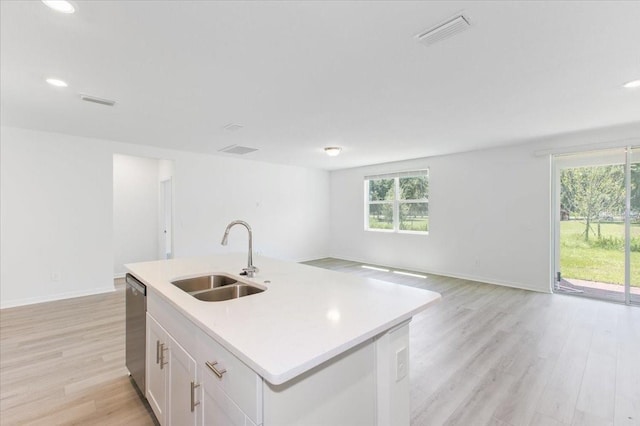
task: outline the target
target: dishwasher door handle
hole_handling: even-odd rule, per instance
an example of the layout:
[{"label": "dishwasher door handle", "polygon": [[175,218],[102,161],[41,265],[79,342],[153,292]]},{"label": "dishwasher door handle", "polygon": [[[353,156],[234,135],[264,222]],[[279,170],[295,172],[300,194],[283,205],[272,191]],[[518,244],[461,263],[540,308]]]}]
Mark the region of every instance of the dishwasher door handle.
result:
[{"label": "dishwasher door handle", "polygon": [[126,277],[126,284],[144,295],[146,295],[146,286],[143,284],[133,276],[131,274],[127,274]]}]

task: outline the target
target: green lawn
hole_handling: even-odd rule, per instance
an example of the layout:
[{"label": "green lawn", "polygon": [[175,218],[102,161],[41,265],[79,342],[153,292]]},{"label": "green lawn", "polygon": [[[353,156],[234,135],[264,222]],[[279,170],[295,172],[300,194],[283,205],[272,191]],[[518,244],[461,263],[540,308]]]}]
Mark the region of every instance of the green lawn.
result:
[{"label": "green lawn", "polygon": [[401,222],[400,227],[401,230],[410,231],[420,231],[424,232],[428,231],[428,217],[417,217],[410,219],[406,219]]},{"label": "green lawn", "polygon": [[[400,228],[400,230],[405,231],[420,231],[424,232],[428,231],[428,217],[417,217],[411,220],[407,219],[402,221]],[[369,227],[373,229],[393,229],[393,223],[381,220],[380,220],[374,215],[369,215]]]},{"label": "green lawn", "polygon": [[[624,284],[624,223],[601,223],[600,228],[600,239],[597,234],[597,224],[592,224],[589,241],[584,241],[585,222],[577,221],[561,221],[560,246],[560,256],[561,272],[564,277],[618,284]],[[631,224],[632,246],[631,259],[631,286],[640,287],[640,224]]]}]

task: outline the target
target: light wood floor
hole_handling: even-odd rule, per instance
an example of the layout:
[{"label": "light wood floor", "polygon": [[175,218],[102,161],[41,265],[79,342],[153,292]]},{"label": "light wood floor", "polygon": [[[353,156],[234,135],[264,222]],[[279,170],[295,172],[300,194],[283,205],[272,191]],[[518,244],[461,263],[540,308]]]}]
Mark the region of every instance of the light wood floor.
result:
[{"label": "light wood floor", "polygon": [[[559,295],[542,294],[437,276],[424,279],[364,269],[359,264],[335,259],[321,259],[307,264],[438,291],[444,296],[442,302],[417,315],[411,323],[411,425],[640,425],[640,308]],[[73,424],[152,425],[151,418],[129,381],[124,364],[124,293],[120,285],[115,293],[0,310],[0,424]]]},{"label": "light wood floor", "polygon": [[0,425],[59,425],[63,424],[88,425],[154,425],[152,418],[130,382],[124,361],[125,327],[124,285],[119,282],[114,293],[83,297],[0,310]]},{"label": "light wood floor", "polygon": [[364,269],[357,263],[328,259],[308,263],[314,265],[436,291],[442,294],[443,301],[415,317],[411,324],[411,418],[414,425],[640,425],[640,308],[568,296],[544,294],[431,275],[426,279]]}]

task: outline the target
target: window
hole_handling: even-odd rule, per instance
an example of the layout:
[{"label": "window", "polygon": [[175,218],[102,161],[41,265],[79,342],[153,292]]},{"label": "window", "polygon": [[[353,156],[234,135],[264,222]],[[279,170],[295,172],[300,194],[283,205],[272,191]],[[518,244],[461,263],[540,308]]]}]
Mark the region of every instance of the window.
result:
[{"label": "window", "polygon": [[365,177],[365,229],[370,230],[396,232],[406,232],[427,233],[429,229],[428,220],[428,199],[429,187],[428,170],[413,171]]}]

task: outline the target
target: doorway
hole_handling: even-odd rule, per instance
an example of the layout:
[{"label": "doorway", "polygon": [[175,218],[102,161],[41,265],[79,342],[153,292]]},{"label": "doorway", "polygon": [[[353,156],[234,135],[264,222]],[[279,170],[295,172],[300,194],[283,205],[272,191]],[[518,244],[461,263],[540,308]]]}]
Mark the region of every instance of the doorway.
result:
[{"label": "doorway", "polygon": [[160,181],[160,204],[159,228],[160,234],[159,255],[159,259],[169,259],[173,257],[173,225],[173,203],[172,199],[173,189],[173,182],[172,178]]},{"label": "doorway", "polygon": [[554,292],[591,297],[629,304],[640,303],[640,169],[639,148],[623,148],[595,151],[554,157],[555,207],[555,269]]},{"label": "doorway", "polygon": [[169,160],[114,154],[113,159],[113,239],[114,261],[114,278],[124,277],[126,271],[124,264],[169,258],[173,256],[173,186],[174,162]]}]

